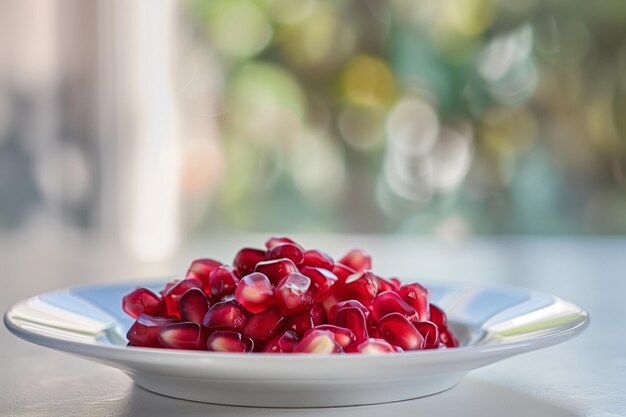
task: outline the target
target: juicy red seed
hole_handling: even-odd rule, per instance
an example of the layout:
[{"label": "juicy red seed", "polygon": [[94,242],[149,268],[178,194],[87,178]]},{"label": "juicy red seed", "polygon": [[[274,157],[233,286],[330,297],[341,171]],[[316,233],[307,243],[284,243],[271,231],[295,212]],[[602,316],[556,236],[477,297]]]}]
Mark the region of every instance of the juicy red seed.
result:
[{"label": "juicy red seed", "polygon": [[185,279],[168,288],[168,290],[162,295],[166,305],[167,315],[174,316],[180,319],[180,315],[179,302],[180,298],[189,290],[193,288],[202,288],[201,282],[195,279]]},{"label": "juicy red seed", "polygon": [[376,354],[393,353],[397,352],[399,348],[392,346],[390,343],[383,339],[375,338],[369,338],[361,343],[356,347],[356,351],[360,353],[367,354]]},{"label": "juicy red seed", "polygon": [[398,278],[392,277],[394,278],[389,278],[388,280],[393,286],[393,290],[397,292],[400,288],[402,284],[402,283]]},{"label": "juicy red seed", "polygon": [[196,279],[203,283],[208,283],[209,278],[209,274],[215,269],[222,265],[222,263],[215,260],[205,258],[203,259],[197,259],[192,262],[186,274],[186,278]]},{"label": "juicy red seed", "polygon": [[192,350],[205,350],[206,346],[206,339],[205,334],[199,324],[194,322],[183,322],[170,324],[161,327],[158,333],[158,339],[161,346],[165,348]]},{"label": "juicy red seed", "polygon": [[368,334],[370,338],[378,338],[380,337],[378,329],[376,325],[377,324],[371,324],[369,325],[368,326]]},{"label": "juicy red seed", "polygon": [[249,338],[239,333],[230,331],[214,331],[208,338],[206,342],[208,351],[225,352],[251,352],[254,348],[254,342]]},{"label": "juicy red seed", "polygon": [[354,299],[360,302],[365,306],[369,306],[378,292],[379,288],[377,277],[372,273],[368,271],[363,272],[358,272],[352,275],[347,278],[344,285],[341,289],[343,294],[346,299]]},{"label": "juicy red seed", "polygon": [[255,266],[255,272],[260,272],[266,275],[272,283],[272,284],[276,285],[284,278],[290,274],[298,271],[298,269],[294,263],[289,259],[279,259],[275,260],[272,260],[260,262]]},{"label": "juicy red seed", "polygon": [[250,248],[242,248],[237,254],[234,259],[233,264],[238,273],[242,276],[248,275],[254,271],[257,263],[262,262],[265,258],[266,252],[262,250],[258,249]]},{"label": "juicy red seed", "polygon": [[298,337],[302,337],[305,333],[316,325],[314,321],[313,308],[311,309],[295,315],[288,319],[285,325],[285,329],[292,331],[296,333]]},{"label": "juicy red seed", "polygon": [[334,286],[338,280],[335,274],[325,269],[305,266],[300,269],[300,272],[304,275],[310,278],[315,289],[315,301],[320,301],[325,298],[328,294],[334,290]]},{"label": "juicy red seed", "polygon": [[235,292],[235,298],[245,309],[252,313],[259,313],[268,309],[275,303],[274,294],[274,287],[268,278],[263,273],[255,272],[243,277],[239,283]]},{"label": "juicy red seed", "polygon": [[417,283],[408,283],[400,286],[397,292],[403,300],[417,311],[420,321],[424,321],[429,320],[428,301],[428,292],[426,288]]},{"label": "juicy red seed", "polygon": [[327,322],[327,319],[325,310],[321,304],[314,304],[310,311],[311,317],[312,315],[313,325],[315,326],[323,324]]},{"label": "juicy red seed", "polygon": [[405,350],[418,350],[423,348],[424,344],[424,338],[420,333],[402,314],[396,313],[391,313],[382,318],[378,323],[378,328],[380,336],[386,340],[391,344],[399,347]]},{"label": "juicy red seed", "polygon": [[327,254],[321,251],[317,250],[308,250],[303,253],[303,265],[310,267],[322,268],[327,270],[331,270],[334,266],[334,262],[332,258]]},{"label": "juicy red seed", "polygon": [[285,237],[272,237],[266,241],[265,244],[266,248],[269,250],[273,249],[274,247],[279,246],[285,244],[293,244],[299,246],[295,241],[289,238]]},{"label": "juicy red seed", "polygon": [[236,302],[231,300],[232,301],[225,301],[214,304],[207,312],[203,320],[203,326],[210,329],[225,330],[231,330],[240,331],[244,326],[248,317],[245,309]]},{"label": "juicy red seed", "polygon": [[178,321],[176,317],[168,316],[153,316],[145,314],[141,314],[130,328],[128,331],[126,336],[129,341],[129,345],[133,346],[150,347],[161,347],[158,338],[159,331],[163,326],[174,323]]},{"label": "juicy red seed", "polygon": [[424,344],[424,349],[434,349],[438,347],[439,343],[439,331],[437,327],[433,322],[427,321],[421,321],[423,322],[413,323],[414,326],[419,332],[423,337],[425,341]]},{"label": "juicy red seed", "polygon": [[435,324],[442,330],[447,329],[447,318],[445,312],[434,304],[430,304],[429,307],[430,316],[430,320]]},{"label": "juicy red seed", "polygon": [[332,332],[325,330],[317,330],[313,329],[306,334],[306,335],[294,348],[293,353],[300,353],[323,354],[337,353],[342,351],[342,349],[338,342],[336,341]]},{"label": "juicy red seed", "polygon": [[281,245],[276,246],[266,252],[266,260],[289,259],[297,265],[301,264],[303,261],[303,252],[302,248],[295,244],[286,243]]},{"label": "juicy red seed", "polygon": [[281,329],[286,319],[276,308],[251,316],[248,320],[242,332],[244,335],[252,339],[256,342],[265,342],[276,335]]},{"label": "juicy red seed", "polygon": [[395,285],[392,282],[381,277],[377,277],[377,280],[379,284],[379,293],[387,291],[395,291],[396,289]]},{"label": "juicy red seed", "polygon": [[359,308],[355,307],[343,307],[337,311],[332,324],[336,326],[346,328],[352,331],[355,336],[357,344],[368,339],[367,327],[365,316]]},{"label": "juicy red seed", "polygon": [[236,274],[233,268],[227,265],[224,265],[217,268],[210,273],[208,286],[204,285],[204,291],[214,301],[220,300],[223,296],[233,294],[239,281],[239,278]]},{"label": "juicy red seed", "polygon": [[165,303],[158,295],[145,288],[137,288],[137,289],[128,294],[123,297],[122,304],[123,310],[130,316],[136,319],[138,317],[143,313],[151,315],[158,315],[164,312],[165,308]]},{"label": "juicy red seed", "polygon": [[281,280],[275,289],[275,294],[276,302],[279,308],[284,315],[292,315],[303,311],[311,307],[314,302],[313,289],[309,278],[299,273],[292,273]]},{"label": "juicy red seed", "polygon": [[337,263],[335,263],[331,271],[332,272],[336,275],[340,283],[344,283],[348,277],[356,273],[357,272],[353,269],[347,266]]},{"label": "juicy red seed", "polygon": [[332,332],[335,339],[339,344],[344,349],[356,342],[356,337],[350,329],[333,325],[327,324],[314,326],[313,330],[326,330]]},{"label": "juicy red seed", "polygon": [[207,297],[201,289],[197,288],[191,288],[183,294],[179,301],[179,310],[180,316],[183,321],[188,321],[200,324],[202,324],[203,319],[210,306]]},{"label": "juicy red seed", "polygon": [[402,299],[399,295],[392,291],[386,291],[378,294],[374,299],[372,303],[372,311],[374,319],[378,321],[389,313],[399,313],[406,317],[410,322],[417,322],[419,319],[418,315],[415,309],[405,302]]},{"label": "juicy red seed", "polygon": [[459,342],[449,329],[445,329],[440,333],[439,338],[441,342],[442,343],[447,347],[451,348],[459,346]]},{"label": "juicy red seed", "polygon": [[340,263],[349,267],[353,269],[358,272],[371,269],[371,256],[363,251],[358,249],[354,249],[349,252],[342,258],[339,261]]},{"label": "juicy red seed", "polygon": [[263,352],[270,353],[291,353],[299,340],[297,334],[291,331],[285,331],[277,336],[266,344],[265,349],[264,347]]},{"label": "juicy red seed", "polygon": [[333,322],[335,318],[336,313],[341,309],[347,307],[355,307],[359,309],[364,315],[367,319],[370,314],[369,310],[360,302],[356,300],[346,300],[338,303],[332,306],[328,315],[328,321]]}]

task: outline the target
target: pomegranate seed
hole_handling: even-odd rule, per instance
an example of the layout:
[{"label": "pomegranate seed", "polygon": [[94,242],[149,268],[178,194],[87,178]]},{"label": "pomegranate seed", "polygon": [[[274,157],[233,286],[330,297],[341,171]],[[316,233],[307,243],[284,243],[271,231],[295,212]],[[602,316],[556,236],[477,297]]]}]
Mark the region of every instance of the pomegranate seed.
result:
[{"label": "pomegranate seed", "polygon": [[233,268],[227,265],[222,265],[211,272],[209,276],[209,283],[204,288],[205,293],[210,296],[213,301],[219,301],[223,296],[232,294],[235,290],[239,281],[239,278],[236,274]]},{"label": "pomegranate seed", "polygon": [[268,250],[270,250],[277,246],[279,246],[285,244],[291,244],[302,247],[299,245],[293,240],[289,238],[285,237],[272,237],[265,242],[265,245]]},{"label": "pomegranate seed", "polygon": [[424,344],[424,338],[416,328],[400,313],[390,313],[381,319],[378,323],[378,328],[380,336],[386,340],[391,344],[399,347],[405,350],[418,350],[423,348]]},{"label": "pomegranate seed", "polygon": [[377,276],[377,280],[379,285],[379,293],[387,291],[395,291],[396,289],[394,285],[391,281],[385,279]]},{"label": "pomegranate seed", "polygon": [[285,325],[285,329],[292,331],[296,333],[298,337],[302,337],[305,333],[316,325],[315,319],[313,313],[313,307],[311,309],[295,315],[289,318]]},{"label": "pomegranate seed", "polygon": [[233,264],[240,276],[244,276],[250,274],[255,270],[256,264],[264,260],[265,258],[266,252],[262,250],[258,249],[250,248],[242,248],[237,254],[234,259]]},{"label": "pomegranate seed", "polygon": [[291,273],[280,281],[275,290],[275,294],[276,302],[279,308],[284,315],[292,315],[303,311],[312,306],[314,302],[311,280],[307,277],[299,273]]},{"label": "pomegranate seed", "polygon": [[287,259],[279,259],[275,260],[272,260],[260,262],[256,265],[255,272],[260,272],[264,274],[268,277],[272,284],[276,285],[284,278],[290,274],[298,271],[297,267],[291,260]]},{"label": "pomegranate seed", "polygon": [[254,342],[249,338],[239,333],[230,331],[216,331],[208,337],[206,342],[208,351],[225,352],[251,352],[254,348]]},{"label": "pomegranate seed", "polygon": [[353,269],[358,272],[371,269],[371,259],[370,255],[361,250],[357,249],[354,249],[349,252],[342,258],[339,261],[340,263],[349,267]]},{"label": "pomegranate seed", "polygon": [[[331,311],[334,307],[337,304],[343,300],[336,293],[332,293],[323,300],[320,303],[324,310],[326,314],[326,316],[330,318],[330,315]],[[331,321],[330,319],[328,320]]]},{"label": "pomegranate seed", "polygon": [[201,289],[197,288],[191,288],[180,297],[179,304],[179,313],[182,320],[202,324],[203,319],[210,306],[207,297]]},{"label": "pomegranate seed", "polygon": [[141,314],[130,328],[126,336],[129,341],[129,345],[133,346],[150,347],[161,347],[158,338],[159,331],[163,326],[178,322],[177,318],[170,316],[154,316],[146,314]]},{"label": "pomegranate seed", "polygon": [[311,279],[312,282],[315,289],[315,301],[317,302],[327,297],[328,294],[334,290],[334,286],[338,279],[335,274],[325,269],[312,267],[302,267],[300,270],[301,273]]},{"label": "pomegranate seed", "polygon": [[225,301],[214,304],[207,312],[203,319],[203,326],[213,330],[231,330],[240,331],[244,326],[248,317],[245,309],[236,302],[231,300],[232,301]]},{"label": "pomegranate seed", "polygon": [[158,340],[161,346],[165,348],[191,350],[205,350],[206,346],[206,334],[198,323],[192,322],[183,322],[165,325],[159,329],[158,336]]},{"label": "pomegranate seed", "polygon": [[401,348],[395,347],[385,340],[377,338],[370,338],[357,345],[356,350],[357,352],[367,354],[377,354],[394,353],[402,350]]},{"label": "pomegranate seed", "polygon": [[311,317],[312,315],[313,325],[315,326],[327,323],[327,319],[325,310],[322,305],[318,304],[314,304],[310,311]]},{"label": "pomegranate seed", "polygon": [[400,286],[398,293],[402,299],[416,310],[420,321],[424,321],[429,320],[428,303],[428,292],[426,288],[417,283],[408,283]]},{"label": "pomegranate seed", "polygon": [[332,269],[334,265],[333,259],[327,254],[321,251],[317,250],[306,250],[303,254],[303,265],[308,267],[321,268],[328,270]]},{"label": "pomegranate seed", "polygon": [[337,353],[342,351],[342,349],[338,342],[336,341],[332,332],[325,330],[317,330],[313,329],[306,334],[306,335],[294,348],[293,353],[300,353],[323,354]]},{"label": "pomegranate seed", "polygon": [[291,353],[299,340],[297,334],[291,331],[285,331],[277,336],[266,344],[265,349],[264,347],[263,352],[272,353]]},{"label": "pomegranate seed", "polygon": [[266,252],[266,260],[289,259],[297,265],[301,264],[304,260],[303,255],[303,250],[299,245],[288,243],[276,246]]},{"label": "pomegranate seed", "polygon": [[145,288],[137,288],[137,289],[128,294],[123,297],[122,304],[123,310],[130,316],[136,319],[138,317],[143,313],[151,315],[158,315],[165,311],[165,303],[158,295]]},{"label": "pomegranate seed", "polygon": [[336,326],[346,328],[352,331],[356,339],[356,342],[359,343],[369,338],[367,331],[367,328],[365,316],[361,310],[357,307],[343,307],[337,311],[332,324]]},{"label": "pomegranate seed", "polygon": [[447,317],[443,310],[433,304],[429,304],[430,319],[436,326],[442,330],[447,329]]},{"label": "pomegranate seed", "polygon": [[423,322],[413,323],[414,327],[418,330],[425,340],[424,345],[424,349],[434,349],[438,347],[439,343],[439,331],[437,327],[433,322],[427,321],[421,321]]},{"label": "pomegranate seed", "polygon": [[313,330],[326,330],[332,332],[335,339],[341,347],[345,349],[356,342],[356,337],[350,329],[333,325],[327,324],[314,326]]},{"label": "pomegranate seed", "polygon": [[374,299],[372,303],[372,310],[374,319],[378,321],[389,313],[399,313],[406,317],[410,322],[417,322],[419,319],[418,315],[415,309],[405,302],[402,299],[399,295],[392,291],[385,291],[378,294]]},{"label": "pomegranate seed", "polygon": [[363,304],[356,300],[346,300],[337,303],[330,308],[330,312],[328,314],[328,321],[333,322],[335,318],[336,313],[341,309],[345,307],[355,307],[361,310],[364,315],[367,319],[370,314],[370,312]]},{"label": "pomegranate seed", "polygon": [[336,275],[340,283],[344,283],[348,277],[356,273],[357,272],[353,269],[347,266],[337,263],[335,263],[331,271],[332,272]]},{"label": "pomegranate seed", "polygon": [[388,279],[388,280],[393,286],[393,290],[397,292],[400,288],[402,284],[402,283],[398,278],[393,277]]},{"label": "pomegranate seed", "polygon": [[208,283],[209,278],[209,274],[215,269],[222,265],[222,263],[215,260],[204,258],[206,259],[197,259],[192,262],[187,272],[186,277],[187,278],[195,279],[203,283]]},{"label": "pomegranate seed", "polygon": [[176,283],[175,285],[169,287],[167,291],[163,293],[163,298],[165,302],[168,315],[178,317],[176,318],[180,319],[180,315],[179,302],[180,298],[189,290],[193,288],[202,288],[201,282],[195,279],[186,279]]},{"label": "pomegranate seed", "polygon": [[249,318],[242,332],[246,336],[258,343],[267,341],[274,336],[281,330],[282,326],[286,319],[280,312],[278,309],[274,308],[254,315]]},{"label": "pomegranate seed", "polygon": [[255,272],[246,276],[240,281],[235,293],[236,300],[247,310],[252,313],[259,313],[268,309],[275,303],[274,294],[274,287],[267,277],[263,273]]},{"label": "pomegranate seed", "polygon": [[369,337],[372,338],[378,338],[380,337],[378,329],[376,324],[372,323],[373,324],[368,324],[368,329],[367,329]]},{"label": "pomegranate seed", "polygon": [[369,306],[378,292],[379,288],[377,277],[372,273],[368,271],[363,272],[358,272],[348,277],[342,289],[341,289],[345,299],[354,299],[360,302],[367,307]]},{"label": "pomegranate seed", "polygon": [[180,282],[180,280],[176,279],[167,283],[166,283],[163,289],[159,291],[159,295],[160,294],[162,298],[164,294],[168,292],[169,292],[169,290]]},{"label": "pomegranate seed", "polygon": [[459,343],[455,336],[451,333],[449,329],[445,329],[439,334],[439,338],[442,343],[447,347],[449,348],[458,347]]}]

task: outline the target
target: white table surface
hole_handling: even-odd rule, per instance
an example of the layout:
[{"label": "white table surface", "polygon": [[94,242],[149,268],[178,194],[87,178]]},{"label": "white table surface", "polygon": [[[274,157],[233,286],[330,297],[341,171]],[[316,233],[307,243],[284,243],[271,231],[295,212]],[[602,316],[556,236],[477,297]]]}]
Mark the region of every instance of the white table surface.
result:
[{"label": "white table surface", "polygon": [[[0,416],[341,416],[582,416],[603,417],[626,416],[626,239],[529,238],[473,240],[454,244],[421,238],[405,237],[386,238],[366,236],[301,236],[303,245],[323,247],[335,255],[354,245],[367,250],[374,256],[374,270],[405,277],[450,280],[469,279],[523,286],[553,293],[587,308],[592,323],[582,335],[561,345],[512,358],[471,373],[455,388],[431,397],[385,405],[314,410],[310,409],[275,410],[219,406],[177,400],[153,394],[135,386],[122,372],[69,355],[30,344],[11,335],[4,327],[0,328]],[[69,238],[59,241],[0,241],[0,307],[5,311],[12,303],[41,292],[88,283],[119,281],[132,277],[182,273],[192,258],[206,255],[228,260],[242,244],[263,243],[260,236],[215,237],[188,247],[167,262],[147,263],[134,260],[113,249]]]}]

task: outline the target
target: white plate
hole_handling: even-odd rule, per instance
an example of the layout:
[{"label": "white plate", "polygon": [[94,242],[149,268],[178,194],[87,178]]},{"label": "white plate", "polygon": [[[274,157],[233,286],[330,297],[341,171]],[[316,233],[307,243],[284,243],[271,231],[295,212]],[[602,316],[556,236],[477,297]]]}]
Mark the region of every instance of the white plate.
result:
[{"label": "white plate", "polygon": [[132,322],[121,310],[121,297],[140,285],[159,290],[167,280],[74,288],[37,296],[19,303],[7,311],[4,320],[9,330],[21,338],[40,345],[74,354],[124,370],[139,386],[151,391],[172,397],[219,404],[272,407],[319,407],[373,404],[410,399],[437,393],[453,387],[467,372],[515,355],[563,342],[582,331],[588,323],[588,314],[580,307],[548,294],[517,288],[468,283],[449,285],[426,283],[433,301],[446,310],[453,330],[463,345],[456,349],[422,351],[380,355],[235,354],[127,347],[125,335]]}]

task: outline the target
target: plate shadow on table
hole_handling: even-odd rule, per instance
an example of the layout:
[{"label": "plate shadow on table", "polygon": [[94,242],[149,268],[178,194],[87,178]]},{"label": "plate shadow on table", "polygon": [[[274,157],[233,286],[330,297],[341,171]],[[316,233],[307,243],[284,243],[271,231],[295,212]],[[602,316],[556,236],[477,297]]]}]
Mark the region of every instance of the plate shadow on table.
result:
[{"label": "plate shadow on table", "polygon": [[176,399],[156,394],[134,385],[128,399],[129,403],[124,409],[129,416],[141,415],[160,416],[208,416],[231,417],[315,417],[321,416],[342,417],[376,417],[391,415],[400,417],[461,415],[466,416],[479,416],[483,417],[488,415],[514,417],[533,417],[540,416],[563,417],[576,417],[578,414],[553,404],[530,397],[506,387],[469,377],[464,379],[458,386],[446,392],[418,399],[368,406],[325,408],[288,409],[241,407],[207,404]]}]

